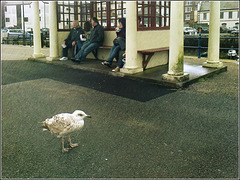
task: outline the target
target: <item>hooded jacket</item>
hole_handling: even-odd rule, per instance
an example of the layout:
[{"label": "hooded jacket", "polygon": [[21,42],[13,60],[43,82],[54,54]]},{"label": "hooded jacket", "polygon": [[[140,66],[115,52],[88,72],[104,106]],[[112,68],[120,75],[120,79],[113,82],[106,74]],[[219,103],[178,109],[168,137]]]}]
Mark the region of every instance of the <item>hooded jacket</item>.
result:
[{"label": "hooded jacket", "polygon": [[118,37],[120,33],[123,33],[123,38],[126,38],[126,19],[125,18],[121,18],[120,17],[119,22],[121,22],[123,26],[123,28],[119,28],[122,30],[120,32],[116,32]]},{"label": "hooded jacket", "polygon": [[79,26],[75,28],[72,28],[67,38],[67,39],[64,40],[66,41],[78,41],[80,36],[80,34],[84,34],[84,33],[83,29]]}]

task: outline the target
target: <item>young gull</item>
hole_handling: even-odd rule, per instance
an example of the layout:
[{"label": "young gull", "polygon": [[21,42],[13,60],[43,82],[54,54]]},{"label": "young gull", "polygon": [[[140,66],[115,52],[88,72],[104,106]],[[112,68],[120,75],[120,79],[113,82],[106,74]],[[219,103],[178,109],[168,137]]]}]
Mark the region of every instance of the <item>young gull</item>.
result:
[{"label": "young gull", "polygon": [[70,145],[71,148],[79,146],[77,145],[79,144],[74,144],[71,142],[70,135],[71,133],[79,130],[83,128],[84,124],[84,118],[86,117],[91,118],[91,116],[80,110],[75,110],[72,114],[68,113],[63,113],[55,115],[51,118],[49,118],[42,122],[43,123],[42,128],[43,126],[43,131],[47,131],[48,130],[59,138],[62,138],[62,152],[68,152],[69,148],[65,148],[64,145],[64,139],[67,135]]}]

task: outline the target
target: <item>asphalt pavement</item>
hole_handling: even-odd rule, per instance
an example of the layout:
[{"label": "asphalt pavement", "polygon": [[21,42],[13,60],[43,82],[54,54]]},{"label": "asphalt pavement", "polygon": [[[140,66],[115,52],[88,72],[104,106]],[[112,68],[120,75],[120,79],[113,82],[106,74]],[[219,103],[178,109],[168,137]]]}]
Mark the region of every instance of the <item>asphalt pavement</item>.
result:
[{"label": "asphalt pavement", "polygon": [[[229,71],[194,84],[185,89],[177,90],[124,78],[80,70],[76,70],[44,63],[28,61],[11,61],[2,61],[2,178],[9,178],[237,178],[238,174],[238,64],[227,64]],[[91,115],[92,119],[86,120],[84,128],[72,135],[72,141],[80,146],[67,153],[61,153],[61,140],[46,132],[42,132],[39,122],[56,114],[65,112],[72,113],[75,109],[80,109]]]}]

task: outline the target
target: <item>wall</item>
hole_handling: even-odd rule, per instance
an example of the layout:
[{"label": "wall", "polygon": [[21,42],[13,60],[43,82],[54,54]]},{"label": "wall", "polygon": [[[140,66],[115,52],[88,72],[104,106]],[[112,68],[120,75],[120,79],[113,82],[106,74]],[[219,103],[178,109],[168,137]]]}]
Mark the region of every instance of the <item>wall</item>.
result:
[{"label": "wall", "polygon": [[[170,31],[168,30],[156,30],[154,31],[138,31],[137,34],[137,40],[138,38],[137,46],[137,50],[153,49],[156,48],[169,47],[169,43]],[[147,69],[153,67],[165,64],[169,63],[168,62],[168,52],[157,52],[159,53],[155,53],[153,57],[151,59],[147,67]],[[140,62],[138,63],[142,63],[142,54],[138,53],[138,58]]]},{"label": "wall", "polygon": [[[154,48],[169,47],[169,30],[163,30],[159,31],[138,31],[137,34],[137,38],[138,40],[136,44],[137,44],[137,50],[152,49]],[[168,52],[158,52],[160,53],[155,53],[148,65],[147,68],[149,68],[165,64],[169,63],[168,62]],[[104,39],[104,46],[112,46],[113,44],[113,40],[116,36],[116,35],[115,31],[105,31],[104,34],[105,38]],[[70,32],[63,32],[59,31],[58,34],[58,41],[59,55],[61,58],[62,54],[62,47],[61,45],[65,38],[66,39],[69,33]],[[106,60],[109,56],[110,50],[100,49],[99,48],[98,54],[98,58],[102,60]],[[138,58],[140,66],[142,63],[142,54],[138,53]],[[95,58],[91,52],[90,54],[86,57],[91,59],[95,59]],[[69,59],[71,56],[70,50],[69,50]]]},{"label": "wall", "polygon": [[5,19],[8,18],[10,18],[10,22],[6,22],[5,25],[7,27],[14,27],[12,26],[17,25],[17,19],[16,10],[16,6],[7,6],[7,11],[5,13]]},{"label": "wall", "polygon": [[[239,13],[237,10],[230,10],[228,11],[220,11],[224,13],[224,15],[223,19],[220,19],[220,23],[221,25],[224,23],[228,24],[225,26],[228,28],[233,28],[231,27],[235,26],[235,24],[239,22],[238,12]],[[209,24],[209,16],[210,16],[209,12],[200,12],[200,23],[205,23]],[[203,14],[206,13],[207,13],[207,19],[205,20],[203,20]],[[229,17],[229,12],[232,12],[232,17],[230,20]]]}]

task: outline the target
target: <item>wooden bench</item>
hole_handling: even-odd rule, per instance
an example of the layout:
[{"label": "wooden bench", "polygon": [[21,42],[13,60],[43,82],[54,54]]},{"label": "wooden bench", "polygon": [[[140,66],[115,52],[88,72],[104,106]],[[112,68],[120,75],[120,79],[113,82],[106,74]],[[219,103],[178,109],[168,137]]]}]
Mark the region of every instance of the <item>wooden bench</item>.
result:
[{"label": "wooden bench", "polygon": [[[111,50],[112,46],[100,46],[99,48],[92,51],[93,54],[96,59],[98,60],[98,49],[104,49]],[[115,57],[118,62],[119,56],[119,55],[118,55]]]},{"label": "wooden bench", "polygon": [[[154,53],[158,52],[169,51],[169,47],[164,47],[162,48],[158,48],[152,49],[140,50],[136,52],[143,54],[142,55],[143,59],[142,64],[143,70],[145,70],[150,60],[154,54]],[[145,56],[148,55],[147,57]]]}]

